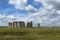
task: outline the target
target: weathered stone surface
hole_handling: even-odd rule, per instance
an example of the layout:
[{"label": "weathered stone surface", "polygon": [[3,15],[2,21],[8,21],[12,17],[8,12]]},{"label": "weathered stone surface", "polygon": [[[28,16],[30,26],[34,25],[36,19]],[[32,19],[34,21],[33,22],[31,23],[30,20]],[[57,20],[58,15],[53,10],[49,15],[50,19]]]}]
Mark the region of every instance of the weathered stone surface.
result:
[{"label": "weathered stone surface", "polygon": [[27,27],[33,27],[33,25],[32,20],[31,22],[27,22]]},{"label": "weathered stone surface", "polygon": [[19,21],[21,22],[14,22],[10,23],[9,21],[9,26],[13,27],[11,28],[16,28],[25,27],[25,22]]},{"label": "weathered stone surface", "polygon": [[40,27],[40,23],[36,23],[38,24],[38,27]]},{"label": "weathered stone surface", "polygon": [[12,27],[12,23],[9,22],[8,25],[10,27]]}]

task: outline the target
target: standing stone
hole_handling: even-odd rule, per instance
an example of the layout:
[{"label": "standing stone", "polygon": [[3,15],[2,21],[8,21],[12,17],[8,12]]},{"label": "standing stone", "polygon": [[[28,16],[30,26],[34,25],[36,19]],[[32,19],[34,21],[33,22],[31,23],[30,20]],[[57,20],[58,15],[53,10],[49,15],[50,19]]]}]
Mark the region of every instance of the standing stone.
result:
[{"label": "standing stone", "polygon": [[27,27],[29,27],[29,22],[27,22]]},{"label": "standing stone", "polygon": [[14,28],[16,28],[16,23],[14,21]]},{"label": "standing stone", "polygon": [[18,27],[19,29],[20,27],[20,22],[17,23]]},{"label": "standing stone", "polygon": [[38,27],[40,27],[40,23],[38,23]]},{"label": "standing stone", "polygon": [[23,22],[23,27],[25,27],[25,22]]},{"label": "standing stone", "polygon": [[20,27],[22,27],[22,22],[20,22]]},{"label": "standing stone", "polygon": [[15,28],[18,28],[17,22],[15,22],[16,26],[15,24]]},{"label": "standing stone", "polygon": [[12,27],[12,23],[10,21],[8,25],[10,27]]},{"label": "standing stone", "polygon": [[14,28],[15,27],[15,23],[13,22],[12,24],[12,28]]},{"label": "standing stone", "polygon": [[33,27],[33,24],[31,20],[30,25],[30,27]]},{"label": "standing stone", "polygon": [[33,27],[33,23],[31,22],[27,22],[27,27]]}]

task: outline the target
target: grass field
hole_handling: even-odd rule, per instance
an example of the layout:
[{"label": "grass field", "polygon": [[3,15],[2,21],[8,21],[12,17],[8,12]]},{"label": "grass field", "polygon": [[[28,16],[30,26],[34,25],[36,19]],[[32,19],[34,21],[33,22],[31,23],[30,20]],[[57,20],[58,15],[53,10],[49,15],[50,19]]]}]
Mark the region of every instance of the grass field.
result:
[{"label": "grass field", "polygon": [[45,27],[47,28],[13,28],[15,29],[9,28],[0,28],[0,40],[60,40],[60,28],[49,28]]}]

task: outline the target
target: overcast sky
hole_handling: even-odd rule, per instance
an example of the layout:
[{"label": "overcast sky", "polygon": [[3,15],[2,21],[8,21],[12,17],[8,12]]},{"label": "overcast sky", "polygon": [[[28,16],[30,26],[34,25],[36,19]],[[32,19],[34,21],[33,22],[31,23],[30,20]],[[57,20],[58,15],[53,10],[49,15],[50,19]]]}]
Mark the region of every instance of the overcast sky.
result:
[{"label": "overcast sky", "polygon": [[35,23],[33,24],[39,23],[43,26],[60,26],[60,0],[0,0],[0,26],[8,25],[8,22],[17,21],[22,21],[26,22],[28,21],[32,21]]}]

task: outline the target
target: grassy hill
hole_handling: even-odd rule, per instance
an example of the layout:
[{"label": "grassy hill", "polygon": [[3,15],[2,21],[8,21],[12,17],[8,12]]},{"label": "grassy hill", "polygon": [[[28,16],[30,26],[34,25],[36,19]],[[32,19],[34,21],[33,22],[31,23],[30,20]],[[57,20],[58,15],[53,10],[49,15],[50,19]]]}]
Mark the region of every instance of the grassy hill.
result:
[{"label": "grassy hill", "polygon": [[12,28],[14,29],[10,28],[0,28],[0,40],[60,40],[60,28],[50,28],[46,27],[44,28]]}]

